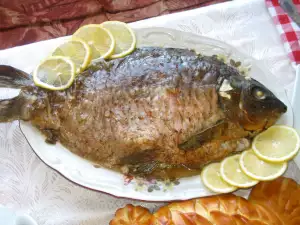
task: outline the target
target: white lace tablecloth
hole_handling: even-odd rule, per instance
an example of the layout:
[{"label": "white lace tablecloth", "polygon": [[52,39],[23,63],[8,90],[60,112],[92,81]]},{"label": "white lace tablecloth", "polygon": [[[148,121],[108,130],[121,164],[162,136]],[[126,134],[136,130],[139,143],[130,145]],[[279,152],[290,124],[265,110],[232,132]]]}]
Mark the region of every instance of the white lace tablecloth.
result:
[{"label": "white lace tablecloth", "polygon": [[[162,203],[149,203],[120,199],[108,195],[83,188],[67,180],[59,174],[48,167],[36,156],[22,135],[17,122],[5,124],[0,124],[0,204],[4,205],[29,214],[41,225],[103,225],[108,224],[116,209],[128,203],[139,204],[154,209]],[[291,66],[279,37],[265,6],[264,0],[240,0],[160,17],[138,22],[132,24],[134,28],[156,26],[174,28],[179,30],[191,32],[221,40],[238,48],[257,59],[263,62],[266,66],[287,90],[290,95],[295,77],[295,72]],[[47,41],[0,51],[0,64],[8,64],[31,73],[38,62],[48,54],[62,39]],[[299,171],[293,162],[286,175],[299,181]],[[16,92],[15,91],[3,89],[0,93],[2,98]]]}]

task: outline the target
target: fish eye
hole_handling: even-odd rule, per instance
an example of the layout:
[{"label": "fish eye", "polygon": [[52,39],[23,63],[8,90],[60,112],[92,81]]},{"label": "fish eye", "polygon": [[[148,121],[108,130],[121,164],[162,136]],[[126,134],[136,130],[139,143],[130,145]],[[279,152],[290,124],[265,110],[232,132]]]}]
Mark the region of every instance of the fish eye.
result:
[{"label": "fish eye", "polygon": [[265,99],[266,96],[264,92],[261,88],[257,87],[256,87],[252,89],[252,95],[256,98],[260,100]]}]

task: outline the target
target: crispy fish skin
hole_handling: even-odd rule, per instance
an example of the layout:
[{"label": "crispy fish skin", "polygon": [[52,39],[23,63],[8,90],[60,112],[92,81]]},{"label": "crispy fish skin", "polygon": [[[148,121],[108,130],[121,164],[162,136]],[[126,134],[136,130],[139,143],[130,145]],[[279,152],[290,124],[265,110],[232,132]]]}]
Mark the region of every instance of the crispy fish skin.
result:
[{"label": "crispy fish skin", "polygon": [[[183,49],[141,48],[125,58],[113,60],[108,62],[102,61],[96,63],[78,77],[71,88],[66,91],[60,91],[52,92],[19,82],[17,86],[22,88],[22,93],[16,98],[23,99],[22,114],[13,118],[29,120],[45,134],[49,143],[59,141],[73,152],[83,157],[110,168],[122,167],[124,173],[142,174],[169,167],[177,167],[198,168],[212,161],[219,160],[234,152],[243,150],[249,147],[249,138],[252,131],[261,131],[265,126],[265,121],[274,121],[286,110],[286,106],[268,91],[261,88],[273,102],[268,101],[268,106],[258,112],[252,112],[250,107],[246,113],[247,103],[256,104],[252,98],[247,97],[242,109],[240,103],[219,93],[223,80],[229,80],[233,77],[241,77],[237,69],[227,65],[213,57],[198,56],[194,51]],[[245,98],[248,81],[244,80],[243,86],[234,79],[236,87],[228,92],[233,95]],[[10,120],[7,112],[0,107],[0,121],[6,121]],[[244,129],[249,124],[254,127],[251,131]]]}]

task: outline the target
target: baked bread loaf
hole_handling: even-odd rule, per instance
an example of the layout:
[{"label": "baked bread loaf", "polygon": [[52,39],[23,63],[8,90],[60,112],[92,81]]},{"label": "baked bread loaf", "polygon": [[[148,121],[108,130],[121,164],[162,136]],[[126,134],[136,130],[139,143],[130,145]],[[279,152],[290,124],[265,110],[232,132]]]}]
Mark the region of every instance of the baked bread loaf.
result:
[{"label": "baked bread loaf", "polygon": [[163,225],[167,224],[194,225],[233,225],[238,224],[268,225],[275,224],[269,212],[262,207],[254,205],[245,199],[231,194],[230,194],[202,198],[186,201],[172,203],[158,210],[153,216],[151,225]]},{"label": "baked bread loaf", "polygon": [[264,208],[269,210],[275,220],[276,217],[277,224],[292,225],[300,225],[300,185],[293,180],[288,178],[281,177],[273,181],[267,182],[263,182],[258,185],[254,187],[249,197],[249,201]]},{"label": "baked bread loaf", "polygon": [[171,203],[161,208],[152,215],[147,209],[137,206],[128,205],[121,209],[117,210],[115,217],[110,223],[110,225],[200,225],[300,225],[300,187],[296,182],[288,178],[281,177],[273,181],[267,182],[262,182],[255,186],[250,193],[249,200],[243,198],[232,194],[227,194],[201,198],[185,201]]},{"label": "baked bread loaf", "polygon": [[139,206],[134,206],[130,204],[129,204],[122,208],[118,209],[115,214],[115,217],[112,221],[111,219],[110,225],[136,225],[149,225],[153,215],[149,212],[149,210],[143,207]]}]

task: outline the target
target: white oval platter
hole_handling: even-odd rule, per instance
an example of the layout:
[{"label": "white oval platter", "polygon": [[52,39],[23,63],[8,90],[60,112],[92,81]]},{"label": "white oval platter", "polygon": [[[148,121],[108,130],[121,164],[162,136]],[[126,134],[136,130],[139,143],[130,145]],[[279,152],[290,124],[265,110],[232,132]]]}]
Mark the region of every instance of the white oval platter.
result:
[{"label": "white oval platter", "polygon": [[[149,201],[160,201],[183,200],[199,197],[214,195],[215,193],[210,192],[201,182],[200,176],[195,176],[187,178],[183,178],[175,182],[165,183],[152,180],[148,181],[132,179],[130,183],[122,174],[103,168],[97,168],[89,162],[77,156],[64,147],[59,142],[55,145],[50,145],[45,142],[45,137],[35,128],[30,123],[21,121],[20,128],[31,146],[37,155],[49,166],[57,171],[71,181],[87,188],[103,192],[119,197]],[[249,75],[267,86],[278,97],[288,106],[288,111],[277,123],[293,126],[293,115],[289,101],[284,90],[272,79],[274,76],[255,60],[245,55],[238,50],[222,42],[193,34],[165,28],[147,28],[135,30],[137,37],[137,47],[148,46],[173,47],[193,49],[204,55],[223,55],[227,58],[242,62],[242,67],[246,69],[250,69]]]}]

